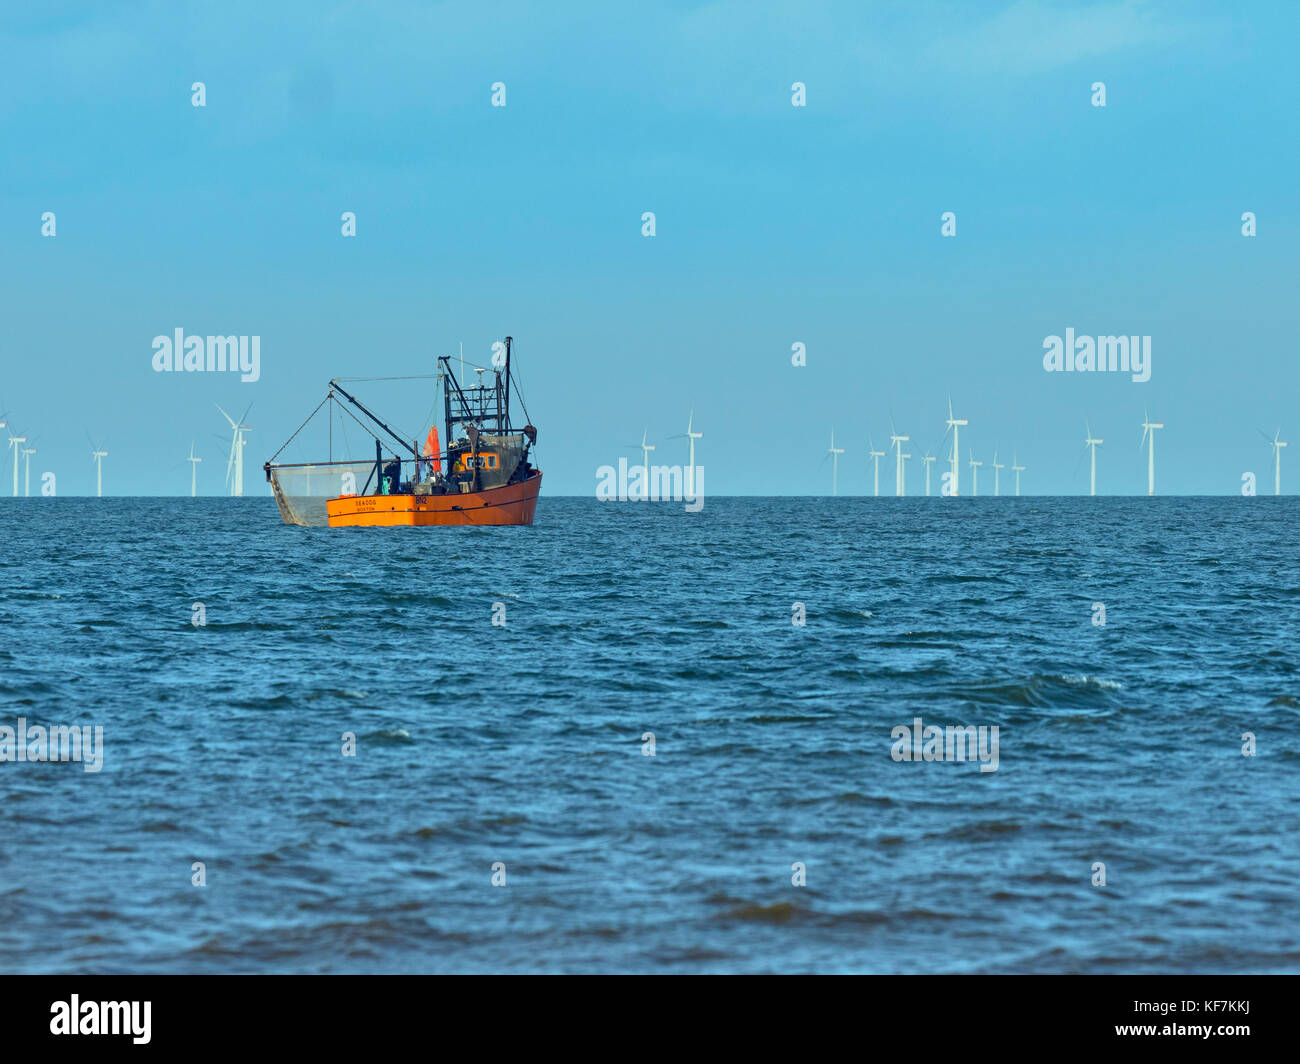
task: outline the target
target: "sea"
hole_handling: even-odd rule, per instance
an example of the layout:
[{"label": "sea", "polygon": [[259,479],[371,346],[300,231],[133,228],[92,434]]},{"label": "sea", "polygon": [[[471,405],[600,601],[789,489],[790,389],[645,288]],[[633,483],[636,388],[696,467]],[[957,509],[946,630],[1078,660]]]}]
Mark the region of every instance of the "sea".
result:
[{"label": "sea", "polygon": [[[1300,603],[1300,498],[708,498],[703,506],[542,496],[533,528],[324,529],[284,526],[271,498],[0,499],[0,752],[0,810],[0,971],[40,973],[1300,973],[1300,684],[1296,648]],[[80,761],[18,759],[18,735],[63,726],[88,729]],[[984,744],[920,744],[931,725]]]}]

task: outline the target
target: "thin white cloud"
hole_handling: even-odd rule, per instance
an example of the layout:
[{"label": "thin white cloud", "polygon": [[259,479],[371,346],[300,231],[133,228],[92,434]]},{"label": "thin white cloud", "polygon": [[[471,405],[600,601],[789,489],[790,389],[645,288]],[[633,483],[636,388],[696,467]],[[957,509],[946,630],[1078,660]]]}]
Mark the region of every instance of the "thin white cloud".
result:
[{"label": "thin white cloud", "polygon": [[1164,49],[1204,35],[1210,26],[1186,18],[1174,7],[1131,0],[1098,4],[1051,3],[1046,0],[1017,0],[983,21],[962,23],[962,18],[936,20],[937,37],[920,54],[924,66],[968,74],[1002,73],[1028,75],[1139,49]]}]

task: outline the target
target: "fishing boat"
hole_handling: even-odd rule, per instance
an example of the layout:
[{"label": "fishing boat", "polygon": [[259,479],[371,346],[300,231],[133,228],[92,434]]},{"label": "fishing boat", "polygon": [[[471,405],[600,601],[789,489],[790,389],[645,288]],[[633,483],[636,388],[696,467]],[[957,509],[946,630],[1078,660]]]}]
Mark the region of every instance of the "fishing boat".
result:
[{"label": "fishing boat", "polygon": [[[529,461],[538,434],[531,422],[516,430],[511,420],[512,390],[527,419],[527,408],[512,377],[512,337],[506,336],[500,356],[495,356],[490,383],[482,383],[487,367],[475,367],[479,381],[471,387],[456,376],[449,357],[438,358],[437,386],[443,394],[446,449],[441,448],[437,424],[431,426],[422,447],[418,440],[407,440],[335,379],[329,381],[328,395],[264,467],[284,523],[297,525],[358,526],[532,525],[543,473]],[[330,407],[330,459],[304,463],[277,463],[276,459],[328,403]],[[334,406],[351,416],[374,440],[374,458],[333,460]]]}]

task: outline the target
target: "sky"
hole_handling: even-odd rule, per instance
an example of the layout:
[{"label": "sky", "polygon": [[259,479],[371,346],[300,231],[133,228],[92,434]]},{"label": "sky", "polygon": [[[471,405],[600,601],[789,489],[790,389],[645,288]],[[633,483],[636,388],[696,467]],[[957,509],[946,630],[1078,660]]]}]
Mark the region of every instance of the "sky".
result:
[{"label": "sky", "polygon": [[[323,398],[330,377],[419,377],[463,344],[466,361],[488,364],[493,342],[510,333],[548,495],[594,495],[599,466],[639,460],[643,431],[663,464],[686,464],[686,420],[693,409],[708,495],[828,494],[830,429],[837,435],[840,494],[871,493],[868,441],[885,451],[892,426],[911,436],[908,491],[922,486],[920,454],[948,455],[944,424],[950,395],[961,429],[963,487],[973,453],[988,495],[992,459],[1021,462],[1025,494],[1088,493],[1085,422],[1098,437],[1098,493],[1145,494],[1144,409],[1158,422],[1158,494],[1240,494],[1244,471],[1272,492],[1272,433],[1300,435],[1296,281],[1300,5],[1292,3],[1105,2],[693,3],[225,3],[7,4],[0,18],[0,414],[32,441],[32,492],[53,471],[59,496],[95,493],[91,440],[104,450],[105,495],[189,494],[191,441],[200,457],[199,493],[224,495],[230,431],[217,406],[248,416],[246,495],[270,495],[260,468]],[[1069,328],[1079,335],[1151,336],[1151,376],[1046,372],[1043,341]],[[188,334],[260,336],[260,378],[153,370],[153,337]],[[431,381],[356,384],[356,395],[409,434],[423,437],[434,402]],[[1283,452],[1282,491],[1300,491],[1300,449]],[[324,457],[309,431],[280,456],[287,462]],[[13,458],[0,455],[0,494],[10,494]],[[893,457],[881,462],[881,492],[893,493]],[[343,211],[356,213],[356,237],[341,235]],[[943,212],[956,214],[956,235],[941,235]],[[1255,214],[1256,236],[1243,236],[1243,212]],[[792,365],[793,344],[805,344],[807,365]]]}]

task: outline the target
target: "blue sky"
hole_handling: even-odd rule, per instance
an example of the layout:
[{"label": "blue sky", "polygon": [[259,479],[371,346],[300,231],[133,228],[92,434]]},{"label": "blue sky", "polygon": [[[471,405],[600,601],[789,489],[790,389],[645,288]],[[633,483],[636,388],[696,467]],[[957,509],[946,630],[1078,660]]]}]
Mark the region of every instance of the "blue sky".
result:
[{"label": "blue sky", "polygon": [[[987,463],[1019,454],[1026,493],[1085,493],[1084,419],[1106,440],[1097,457],[1101,492],[1143,493],[1147,466],[1139,445],[1144,406],[1167,425],[1158,442],[1160,493],[1238,493],[1246,469],[1271,490],[1272,458],[1260,430],[1300,439],[1296,337],[1298,7],[1290,3],[670,3],[633,9],[607,4],[224,4],[51,4],[5,13],[0,38],[0,409],[38,445],[32,472],[55,471],[60,495],[94,493],[87,432],[106,448],[106,494],[188,494],[190,439],[201,453],[200,492],[221,493],[228,446],[216,402],[237,414],[251,402],[247,492],[267,492],[259,468],[323,396],[328,377],[420,374],[463,341],[467,359],[487,362],[492,341],[512,333],[549,494],[593,494],[598,466],[629,457],[647,428],[658,460],[686,462],[682,431],[694,406],[709,494],[828,493],[827,436],[836,426],[842,494],[870,491],[867,437],[887,441],[892,417],[918,454],[939,445],[949,395],[970,425],[961,442]],[[175,330],[261,336],[260,381],[153,372],[151,340]],[[1081,334],[1150,334],[1153,378],[1044,373],[1042,340],[1069,327]],[[420,429],[433,397],[410,384],[357,386],[361,396],[404,428]],[[1300,449],[1283,458],[1283,490],[1300,490]],[[342,211],[356,211],[358,236],[340,236]],[[957,212],[957,236],[940,236],[941,212]],[[207,107],[190,106],[192,82],[206,83]],[[807,84],[807,107],[791,107],[792,82]],[[1258,236],[1241,236],[1242,212],[1256,212]],[[807,344],[808,366],[790,366],[793,342]],[[642,211],[656,212],[657,236],[641,236]],[[507,107],[489,105],[494,81],[506,83]],[[56,212],[57,236],[41,237],[43,211]],[[1091,106],[1092,82],[1106,83],[1107,107]]]}]

